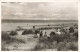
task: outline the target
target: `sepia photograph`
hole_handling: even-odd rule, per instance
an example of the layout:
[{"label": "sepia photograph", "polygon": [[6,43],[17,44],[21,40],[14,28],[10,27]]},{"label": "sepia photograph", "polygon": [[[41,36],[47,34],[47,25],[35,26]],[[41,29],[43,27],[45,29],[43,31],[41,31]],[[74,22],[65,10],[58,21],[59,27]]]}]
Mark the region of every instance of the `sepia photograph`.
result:
[{"label": "sepia photograph", "polygon": [[78,2],[68,2],[70,1],[64,2],[57,2],[53,1],[55,2],[1,2],[1,51],[78,51]]}]

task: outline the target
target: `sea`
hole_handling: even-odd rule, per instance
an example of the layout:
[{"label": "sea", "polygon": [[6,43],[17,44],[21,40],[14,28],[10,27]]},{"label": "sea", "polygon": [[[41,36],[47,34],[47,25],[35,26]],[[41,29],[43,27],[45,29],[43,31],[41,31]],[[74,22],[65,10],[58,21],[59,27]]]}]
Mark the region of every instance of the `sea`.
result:
[{"label": "sea", "polygon": [[19,21],[21,22],[17,21],[19,22],[3,22],[2,20],[1,27],[1,31],[11,31],[17,29],[18,26],[23,27],[25,29],[29,29],[33,28],[33,26],[41,27],[45,26],[44,27],[48,25],[52,25],[63,24],[75,24],[73,23],[78,24],[78,21],[54,21],[56,22],[53,21],[48,22],[50,21],[46,22],[48,21],[45,22],[43,21],[39,22],[41,21],[36,22],[38,21],[34,22],[35,21],[27,22],[28,21],[24,22]]}]

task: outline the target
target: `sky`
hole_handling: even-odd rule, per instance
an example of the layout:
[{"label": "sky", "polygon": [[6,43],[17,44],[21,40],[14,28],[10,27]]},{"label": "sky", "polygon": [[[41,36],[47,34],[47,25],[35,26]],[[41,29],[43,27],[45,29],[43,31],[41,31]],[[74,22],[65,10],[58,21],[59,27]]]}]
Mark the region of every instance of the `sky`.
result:
[{"label": "sky", "polygon": [[2,17],[2,19],[14,19],[17,20],[15,19],[25,20],[23,19],[28,20],[78,20],[78,3],[76,2],[2,2],[1,5],[2,13],[1,11]]}]

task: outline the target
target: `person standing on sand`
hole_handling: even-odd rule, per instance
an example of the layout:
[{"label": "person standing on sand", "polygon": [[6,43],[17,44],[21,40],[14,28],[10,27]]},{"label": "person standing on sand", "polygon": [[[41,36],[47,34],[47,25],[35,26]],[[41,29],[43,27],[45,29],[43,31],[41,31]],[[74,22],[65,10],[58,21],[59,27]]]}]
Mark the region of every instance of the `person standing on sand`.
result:
[{"label": "person standing on sand", "polygon": [[35,33],[35,26],[33,26],[33,33]]},{"label": "person standing on sand", "polygon": [[43,32],[41,30],[40,35],[41,38],[43,36]]},{"label": "person standing on sand", "polygon": [[38,32],[37,28],[35,31],[35,36],[37,36]]},{"label": "person standing on sand", "polygon": [[45,31],[44,37],[47,37],[47,35]]},{"label": "person standing on sand", "polygon": [[33,26],[33,32],[35,37],[37,37],[36,32],[35,26]]}]

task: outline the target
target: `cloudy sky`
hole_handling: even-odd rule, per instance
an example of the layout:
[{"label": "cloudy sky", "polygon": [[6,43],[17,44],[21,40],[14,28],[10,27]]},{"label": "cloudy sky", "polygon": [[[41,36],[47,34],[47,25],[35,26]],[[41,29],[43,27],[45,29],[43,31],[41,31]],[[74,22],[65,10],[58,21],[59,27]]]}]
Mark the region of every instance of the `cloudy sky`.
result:
[{"label": "cloudy sky", "polygon": [[2,19],[20,19],[25,20],[23,19],[30,20],[77,20],[78,18],[78,10],[77,12],[78,7],[78,3],[76,2],[4,2],[0,3],[3,5],[1,5],[2,9]]}]

